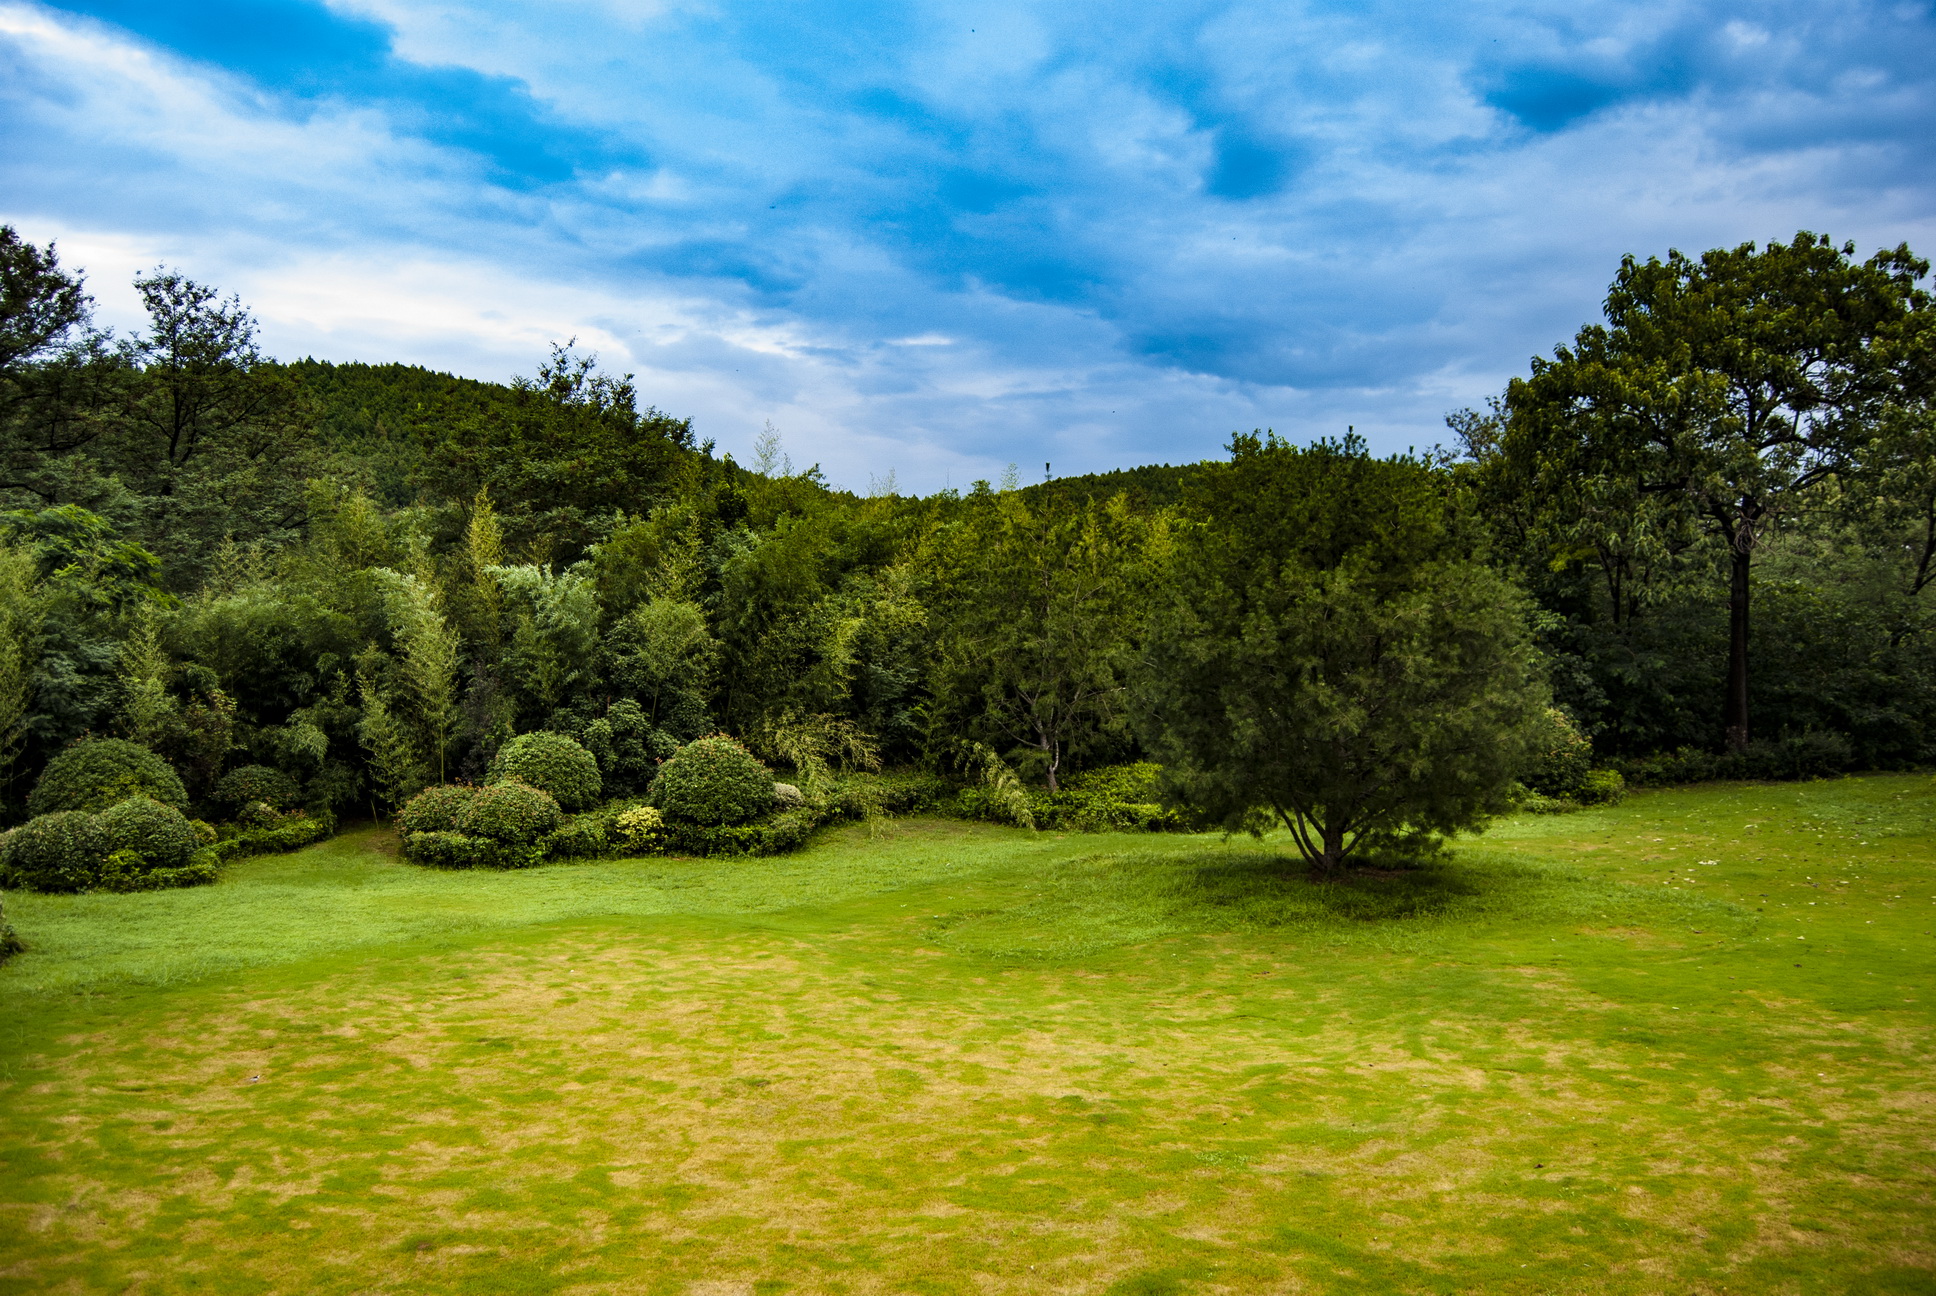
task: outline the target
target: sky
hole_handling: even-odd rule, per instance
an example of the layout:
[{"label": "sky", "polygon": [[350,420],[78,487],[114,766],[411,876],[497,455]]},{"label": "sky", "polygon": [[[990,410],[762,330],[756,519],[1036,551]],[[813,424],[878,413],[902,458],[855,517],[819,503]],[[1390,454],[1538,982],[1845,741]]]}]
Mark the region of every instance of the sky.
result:
[{"label": "sky", "polygon": [[139,329],[132,277],[161,263],[244,299],[271,355],[414,363],[494,381],[534,372],[552,343],[571,339],[743,462],[769,426],[793,460],[848,488],[929,492],[1020,467],[1022,479],[1217,456],[1233,431],[1269,427],[1298,442],[1355,428],[1382,452],[1443,441],[1446,412],[1478,404],[1596,314],[1620,259],[1822,231],[1859,246],[1936,247],[1936,23],[1930,3],[1664,2],[1270,3],[908,3],[568,0],[81,0],[56,6],[0,0],[0,219],[86,272],[104,324]]}]

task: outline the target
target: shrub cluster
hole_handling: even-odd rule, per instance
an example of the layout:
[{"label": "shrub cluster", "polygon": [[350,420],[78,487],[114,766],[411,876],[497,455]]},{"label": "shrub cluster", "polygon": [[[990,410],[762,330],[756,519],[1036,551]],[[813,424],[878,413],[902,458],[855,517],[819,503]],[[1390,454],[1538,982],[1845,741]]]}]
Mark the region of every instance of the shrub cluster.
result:
[{"label": "shrub cluster", "polygon": [[38,816],[65,811],[102,811],[136,795],[144,795],[182,812],[188,808],[188,798],[180,778],[166,761],[142,745],[118,739],[92,739],[72,745],[50,760],[28,798],[29,815]]},{"label": "shrub cluster", "polygon": [[404,806],[397,821],[406,857],[420,863],[446,867],[526,868],[541,862],[552,848],[576,858],[604,833],[603,825],[574,830],[559,839],[565,820],[555,799],[546,792],[513,778],[479,788],[462,785],[428,788]]},{"label": "shrub cluster", "polygon": [[1034,797],[1036,823],[1043,828],[1092,832],[1146,832],[1182,830],[1188,826],[1184,816],[1163,804],[1158,785],[1162,768],[1149,761],[1100,768],[1078,774],[1054,794],[1038,793]]},{"label": "shrub cluster", "polygon": [[1731,779],[1763,781],[1789,781],[1832,776],[1848,770],[1856,761],[1849,739],[1838,733],[1813,730],[1769,740],[1754,740],[1745,753],[1716,753],[1685,746],[1675,752],[1612,760],[1611,764],[1630,785],[1653,786]]},{"label": "shrub cluster", "polygon": [[315,815],[301,810],[278,814],[259,802],[251,804],[261,807],[263,812],[251,815],[247,824],[231,831],[214,842],[214,849],[222,860],[293,851],[325,839],[333,833],[335,826],[334,816],[326,811]]},{"label": "shrub cluster", "polygon": [[747,824],[772,814],[775,808],[774,779],[770,770],[736,741],[722,734],[696,740],[679,749],[662,767],[650,790],[650,798],[670,823],[715,827]]},{"label": "shrub cluster", "polygon": [[78,810],[58,811],[37,817],[10,831],[0,843],[0,870],[8,884],[55,892],[131,891],[213,882],[220,860],[216,850],[203,844],[195,828],[179,810],[145,796],[135,795],[98,814]]},{"label": "shrub cluster", "polygon": [[708,856],[749,856],[782,854],[801,848],[824,819],[809,809],[779,813],[764,822],[714,825],[668,820],[664,829],[665,850],[672,854]]},{"label": "shrub cluster", "polygon": [[593,754],[573,738],[556,732],[534,732],[513,737],[500,748],[489,766],[488,781],[493,784],[513,779],[549,794],[561,809],[572,811],[586,810],[597,803],[602,787],[598,763]]}]

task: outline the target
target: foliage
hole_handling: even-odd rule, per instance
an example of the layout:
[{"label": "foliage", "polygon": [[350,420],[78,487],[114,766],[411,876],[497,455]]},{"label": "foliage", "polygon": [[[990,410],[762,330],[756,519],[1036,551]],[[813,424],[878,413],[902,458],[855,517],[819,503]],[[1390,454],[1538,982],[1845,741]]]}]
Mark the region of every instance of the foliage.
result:
[{"label": "foliage", "polygon": [[179,811],[186,811],[188,799],[180,779],[164,760],[143,746],[121,739],[93,739],[72,745],[49,762],[28,799],[29,813],[38,816],[62,811],[103,810],[136,795],[146,795]]},{"label": "foliage", "polygon": [[540,849],[545,859],[595,859],[610,854],[612,817],[597,813],[567,816],[563,823],[539,842]]},{"label": "foliage", "polygon": [[1901,387],[1895,362],[1929,314],[1930,297],[1916,285],[1929,269],[1903,246],[1856,263],[1853,243],[1837,249],[1827,237],[1801,233],[1791,242],[1713,250],[1696,258],[1624,259],[1606,302],[1607,324],[1589,326],[1506,391],[1507,420],[1497,446],[1500,473],[1532,512],[1548,550],[1594,553],[1620,602],[1621,589],[1652,556],[1705,532],[1726,570],[1729,629],[1724,727],[1730,747],[1744,753],[1749,740],[1749,642],[1753,560],[1770,535],[1822,485],[1862,470],[1871,427]]},{"label": "foliage", "polygon": [[[520,732],[567,735],[596,763],[600,791],[565,807],[644,793],[683,745],[727,728],[801,790],[800,814],[881,824],[919,778],[912,801],[1012,823],[1130,828],[1173,825],[1184,812],[1075,786],[1084,773],[1166,757],[1146,721],[1157,697],[1134,692],[1182,608],[1235,607],[1277,581],[1263,631],[1320,636],[1322,616],[1419,614],[1435,581],[1507,579],[1532,598],[1462,625],[1509,658],[1526,620],[1554,700],[1603,761],[1760,775],[1936,763],[1936,417],[1926,274],[1904,248],[1860,261],[1818,237],[1623,264],[1601,325],[1583,331],[1484,409],[1452,416],[1463,454],[1355,472],[1363,508],[1324,510],[1261,479],[1262,438],[1239,438],[1230,460],[908,495],[886,486],[860,498],[791,463],[771,428],[742,467],[567,346],[509,387],[394,365],[279,364],[264,355],[243,303],[164,268],[137,281],[146,324],[118,338],[95,327],[79,273],[0,226],[0,790],[11,823],[43,768],[76,740],[114,734],[166,760],[195,803],[386,814],[430,785],[483,780]],[[282,769],[302,791],[224,801],[215,790],[230,767]],[[1743,679],[1755,737],[1732,761],[1707,761],[1737,725]],[[1169,760],[1174,788],[1220,806],[1188,762]],[[320,830],[250,811],[277,840]],[[1556,791],[1583,774],[1571,757],[1564,773],[1521,772]],[[1357,652],[1373,637],[1333,634],[1328,651]],[[1206,559],[1217,535],[1258,538]],[[140,787],[120,787],[88,803],[99,810]],[[1435,705],[1400,689],[1396,709]]]},{"label": "foliage", "polygon": [[687,743],[664,764],[650,790],[653,801],[670,823],[709,826],[739,825],[772,814],[774,807],[774,780],[769,769],[735,740],[722,734]]},{"label": "foliage", "polygon": [[416,834],[426,832],[454,832],[465,809],[477,793],[477,789],[469,784],[428,787],[401,807],[396,818],[397,831],[406,840]]},{"label": "foliage", "polygon": [[583,810],[595,804],[602,790],[598,763],[586,748],[567,735],[551,732],[537,732],[517,736],[501,747],[489,766],[492,783],[512,778],[549,793],[565,811]]},{"label": "foliage", "polygon": [[1623,800],[1626,792],[1626,780],[1617,769],[1595,769],[1590,771],[1575,793],[1575,797],[1584,805],[1609,805],[1616,804]]},{"label": "foliage", "polygon": [[1231,465],[1202,481],[1195,522],[1179,536],[1174,592],[1154,621],[1138,694],[1144,738],[1183,801],[1230,829],[1285,826],[1314,868],[1333,872],[1364,847],[1414,849],[1503,809],[1544,704],[1517,593],[1470,555],[1470,530],[1422,463],[1404,457],[1375,461],[1354,441],[1298,450],[1274,439],[1237,438]]},{"label": "foliage", "polygon": [[1615,760],[1613,768],[1627,783],[1639,786],[1675,785],[1723,779],[1788,780],[1828,777],[1846,771],[1852,762],[1852,749],[1846,737],[1832,732],[1807,731],[1772,740],[1756,739],[1745,753],[1717,753],[1701,748],[1682,748],[1676,751]]},{"label": "foliage", "polygon": [[5,864],[8,885],[55,892],[77,892],[91,889],[99,880],[102,863],[108,849],[95,814],[80,810],[63,810],[40,815],[9,831],[0,845],[0,862]]},{"label": "foliage", "polygon": [[270,812],[259,822],[231,833],[212,843],[215,854],[222,860],[294,851],[327,839],[335,831],[335,821],[327,810],[315,815],[301,810],[286,813]]},{"label": "foliage", "polygon": [[99,813],[96,826],[110,852],[130,851],[139,856],[145,869],[176,869],[186,866],[201,844],[193,826],[180,811],[145,796],[135,796]]},{"label": "foliage", "polygon": [[1521,780],[1527,787],[1544,796],[1556,798],[1575,798],[1585,784],[1592,767],[1592,747],[1590,741],[1577,730],[1565,713],[1555,708],[1548,708],[1535,732],[1529,764]]},{"label": "foliage", "polygon": [[810,808],[779,813],[760,823],[707,824],[688,821],[668,820],[664,828],[665,852],[669,854],[704,856],[769,856],[789,853],[803,846],[822,820]]},{"label": "foliage", "polygon": [[452,868],[470,868],[483,866],[493,844],[452,831],[432,830],[407,834],[403,839],[405,856],[414,862],[433,867]]},{"label": "foliage", "polygon": [[476,790],[457,813],[456,830],[467,836],[486,839],[510,847],[530,846],[558,828],[564,819],[559,804],[547,792],[514,779],[507,779]]},{"label": "foliage", "polygon": [[261,765],[246,765],[231,771],[216,782],[213,798],[221,803],[239,807],[251,802],[261,802],[277,810],[290,809],[300,801],[300,790],[294,779],[279,769]]},{"label": "foliage", "polygon": [[664,846],[664,819],[656,807],[647,805],[627,808],[615,817],[616,839],[628,850],[641,854],[658,853]]},{"label": "foliage", "polygon": [[1143,832],[1180,830],[1188,825],[1182,813],[1164,805],[1160,787],[1162,768],[1147,761],[1090,770],[1071,778],[1066,786],[1056,792],[1036,795],[1033,815],[1039,828],[1096,832],[1119,831]]}]

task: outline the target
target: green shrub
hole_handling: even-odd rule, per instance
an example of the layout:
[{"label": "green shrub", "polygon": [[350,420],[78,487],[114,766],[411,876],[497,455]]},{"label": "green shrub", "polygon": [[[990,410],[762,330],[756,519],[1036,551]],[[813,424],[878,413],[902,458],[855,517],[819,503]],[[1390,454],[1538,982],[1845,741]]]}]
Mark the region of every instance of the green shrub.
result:
[{"label": "green shrub", "polygon": [[397,812],[396,826],[400,835],[406,839],[413,834],[428,832],[455,832],[463,811],[477,792],[476,788],[467,784],[428,787],[408,802]]},{"label": "green shrub", "polygon": [[292,851],[325,839],[334,831],[335,819],[328,811],[313,816],[301,810],[277,816],[272,822],[263,826],[243,829],[216,843],[214,849],[222,860],[258,855]]},{"label": "green shrub", "polygon": [[625,849],[641,854],[663,851],[665,841],[663,816],[657,808],[650,806],[636,806],[625,809],[617,815],[614,825],[615,838]]},{"label": "green shrub", "polygon": [[204,848],[199,850],[181,867],[148,868],[146,859],[136,850],[124,849],[111,852],[104,861],[100,880],[94,890],[119,892],[138,892],[212,883],[218,879],[220,861],[215,850]]},{"label": "green shrub", "polygon": [[569,817],[560,827],[543,838],[538,845],[545,859],[595,859],[609,854],[609,816],[593,813]]},{"label": "green shrub", "polygon": [[184,812],[189,804],[182,782],[167,762],[144,746],[118,739],[96,739],[78,743],[62,751],[49,762],[28,799],[29,813],[38,816],[64,811],[100,811],[140,794]]},{"label": "green shrub", "polygon": [[1150,761],[1098,768],[1073,777],[1056,793],[1036,793],[1033,799],[1036,823],[1043,828],[1092,832],[1117,831],[1143,832],[1183,830],[1188,825],[1184,815],[1163,805],[1158,788],[1162,768]]},{"label": "green shrub", "polygon": [[488,780],[492,784],[515,779],[550,795],[562,809],[577,811],[595,806],[601,791],[601,777],[597,761],[590,751],[568,735],[552,732],[537,732],[516,736],[502,746],[490,764]]},{"label": "green shrub", "polygon": [[1616,769],[1593,769],[1587,776],[1577,794],[1577,799],[1584,805],[1615,804],[1623,799],[1626,789],[1625,780]]},{"label": "green shrub", "polygon": [[109,853],[134,852],[144,861],[143,870],[178,869],[186,866],[201,845],[190,821],[179,811],[148,797],[140,796],[130,798],[102,812],[97,818],[97,826]]},{"label": "green shrub", "polygon": [[227,806],[242,807],[254,802],[261,802],[277,810],[286,810],[296,805],[300,799],[300,790],[295,780],[281,770],[261,765],[250,765],[237,768],[224,776],[216,783],[213,794],[215,801]]},{"label": "green shrub", "polygon": [[764,817],[774,812],[774,779],[769,769],[741,745],[723,734],[699,739],[679,749],[661,769],[651,788],[651,798],[669,821],[710,826],[739,825]]},{"label": "green shrub", "polygon": [[803,846],[820,823],[820,817],[808,810],[781,813],[762,823],[731,825],[706,825],[669,820],[664,827],[665,849],[672,854],[711,856],[763,856],[787,853]]},{"label": "green shrub", "polygon": [[805,804],[806,799],[800,788],[793,784],[776,782],[773,786],[773,799],[776,809],[781,810],[797,809]]},{"label": "green shrub", "polygon": [[0,903],[0,964],[12,955],[24,949],[24,945],[20,940],[5,916],[3,903]]},{"label": "green shrub", "polygon": [[1853,748],[1843,735],[1826,731],[1808,731],[1772,739],[1755,740],[1745,753],[1714,753],[1692,747],[1611,761],[1612,770],[1620,774],[1627,785],[1640,786],[1674,785],[1728,779],[1783,781],[1824,777],[1845,771],[1853,762]]},{"label": "green shrub", "polygon": [[59,811],[37,817],[9,831],[0,847],[0,864],[4,865],[9,885],[51,892],[78,892],[93,889],[99,882],[108,850],[94,814],[84,811]]},{"label": "green shrub", "polygon": [[480,866],[490,843],[450,831],[433,830],[413,833],[405,836],[403,848],[406,858],[423,865],[447,868],[471,868]]},{"label": "green shrub", "polygon": [[466,836],[488,839],[502,846],[519,848],[532,846],[559,827],[563,816],[557,803],[548,793],[515,780],[508,780],[477,789],[458,816],[457,831]]},{"label": "green shrub", "polygon": [[219,840],[220,834],[215,826],[204,820],[195,819],[190,821],[192,827],[195,832],[199,846],[212,846]]},{"label": "green shrub", "polygon": [[1520,781],[1528,788],[1548,798],[1576,798],[1591,769],[1591,742],[1577,730],[1565,713],[1555,708],[1547,708],[1529,764]]}]

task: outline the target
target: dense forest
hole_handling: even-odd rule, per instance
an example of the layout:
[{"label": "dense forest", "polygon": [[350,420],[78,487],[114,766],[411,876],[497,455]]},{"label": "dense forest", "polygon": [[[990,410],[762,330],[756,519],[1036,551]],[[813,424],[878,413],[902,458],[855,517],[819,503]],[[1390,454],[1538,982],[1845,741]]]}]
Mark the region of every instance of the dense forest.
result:
[{"label": "dense forest", "polygon": [[29,799],[56,756],[111,737],[159,755],[180,778],[185,808],[213,816],[237,770],[282,788],[287,814],[390,816],[428,786],[488,782],[517,735],[561,734],[594,758],[602,799],[646,798],[665,761],[718,733],[813,790],[841,770],[909,770],[980,787],[983,805],[1012,811],[1139,760],[1161,765],[1166,813],[1234,826],[1281,822],[1315,860],[1337,863],[1354,843],[1462,827],[1573,744],[1630,778],[1777,777],[1924,764],[1936,757],[1936,408],[1927,266],[1903,248],[1864,260],[1820,237],[1622,264],[1599,322],[1533,365],[1485,409],[1452,415],[1449,449],[1379,460],[1353,437],[1298,446],[1266,433],[1233,434],[1225,459],[1020,485],[1013,479],[920,497],[851,494],[792,464],[772,434],[743,465],[567,345],[506,386],[399,365],[280,362],[262,354],[245,305],[169,270],[138,280],[147,329],[121,338],[96,328],[82,278],[46,247],[0,230],[0,776],[9,823],[46,810]]}]

